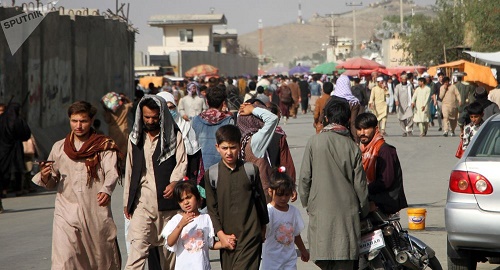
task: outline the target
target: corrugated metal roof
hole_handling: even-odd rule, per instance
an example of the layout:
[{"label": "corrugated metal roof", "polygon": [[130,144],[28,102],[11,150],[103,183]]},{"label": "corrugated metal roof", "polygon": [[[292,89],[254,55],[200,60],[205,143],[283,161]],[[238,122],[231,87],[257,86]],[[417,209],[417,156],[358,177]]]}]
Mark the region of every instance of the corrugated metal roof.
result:
[{"label": "corrugated metal roof", "polygon": [[169,14],[167,15],[154,15],[149,18],[148,23],[151,26],[174,25],[177,24],[210,24],[214,25],[221,24],[228,24],[224,14]]}]

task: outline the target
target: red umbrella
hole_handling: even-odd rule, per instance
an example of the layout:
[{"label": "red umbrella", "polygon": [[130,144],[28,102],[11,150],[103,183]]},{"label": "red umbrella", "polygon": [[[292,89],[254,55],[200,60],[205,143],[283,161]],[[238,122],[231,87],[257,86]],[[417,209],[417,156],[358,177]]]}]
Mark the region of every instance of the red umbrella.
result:
[{"label": "red umbrella", "polygon": [[416,71],[420,74],[421,74],[428,69],[424,66],[400,66],[396,67],[391,67],[386,69],[391,73],[390,75],[394,75],[393,74],[398,75],[402,73],[403,71],[408,72],[408,71],[412,72]]},{"label": "red umbrella", "polygon": [[374,61],[360,57],[356,57],[336,66],[337,69],[356,69],[369,70],[373,70],[379,68],[385,68],[385,66],[378,63]]},{"label": "red umbrella", "polygon": [[387,69],[383,68],[377,68],[375,69],[349,69],[345,70],[342,74],[353,77],[354,76],[369,76],[374,72],[376,72],[380,74],[391,75]]},{"label": "red umbrella", "polygon": [[184,73],[186,77],[205,76],[214,76],[218,75],[218,71],[220,71],[215,67],[207,64],[204,64],[193,67]]}]

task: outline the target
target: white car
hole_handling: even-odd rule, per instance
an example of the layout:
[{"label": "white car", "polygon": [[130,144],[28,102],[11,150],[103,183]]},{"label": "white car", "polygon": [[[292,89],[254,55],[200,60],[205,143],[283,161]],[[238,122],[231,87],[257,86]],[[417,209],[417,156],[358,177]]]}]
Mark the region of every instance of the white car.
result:
[{"label": "white car", "polygon": [[448,245],[447,251],[448,257],[448,269],[463,269],[471,270],[476,269],[477,262],[487,260],[491,263],[499,263],[500,251],[500,114],[496,114],[484,122],[478,132],[474,136],[465,152],[453,169],[450,176],[449,187],[445,209],[445,224],[447,233]]}]

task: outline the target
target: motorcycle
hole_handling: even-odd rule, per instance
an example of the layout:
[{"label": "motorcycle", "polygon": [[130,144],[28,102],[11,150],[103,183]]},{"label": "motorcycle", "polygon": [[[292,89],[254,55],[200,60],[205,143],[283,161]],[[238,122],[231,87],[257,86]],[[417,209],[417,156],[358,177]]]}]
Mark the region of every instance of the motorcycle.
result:
[{"label": "motorcycle", "polygon": [[378,210],[370,213],[367,219],[362,220],[362,235],[360,243],[360,254],[359,269],[371,269],[375,270],[392,269],[403,269],[420,270],[425,269],[442,270],[441,264],[435,255],[435,251],[417,238],[411,235],[407,231],[403,229],[399,221],[400,219],[399,215],[386,216]]}]

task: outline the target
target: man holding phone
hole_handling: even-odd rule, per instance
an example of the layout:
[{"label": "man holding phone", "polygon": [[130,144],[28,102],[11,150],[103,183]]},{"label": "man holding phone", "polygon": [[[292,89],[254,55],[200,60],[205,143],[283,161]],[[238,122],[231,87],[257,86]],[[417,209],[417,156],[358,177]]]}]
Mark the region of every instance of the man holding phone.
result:
[{"label": "man holding phone", "polygon": [[96,134],[92,127],[93,120],[97,110],[90,103],[83,101],[77,101],[70,106],[68,110],[71,132],[63,139],[54,144],[47,161],[39,161],[41,170],[32,178],[34,183],[48,189],[57,189],[54,214],[52,248],[52,269],[121,269],[121,259],[116,236],[117,229],[112,217],[110,203],[111,195],[116,185],[119,175],[118,161],[121,154],[113,140],[103,135]]}]

